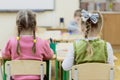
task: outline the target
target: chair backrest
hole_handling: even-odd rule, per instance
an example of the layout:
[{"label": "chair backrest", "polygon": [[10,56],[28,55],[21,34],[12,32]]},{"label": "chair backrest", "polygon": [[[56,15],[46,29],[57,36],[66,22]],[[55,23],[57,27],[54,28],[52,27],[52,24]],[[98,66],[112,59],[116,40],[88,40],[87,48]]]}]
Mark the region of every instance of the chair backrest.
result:
[{"label": "chair backrest", "polygon": [[43,80],[44,74],[46,74],[46,62],[39,61],[33,60],[15,60],[11,61],[7,61],[5,65],[6,67],[5,66],[6,71],[5,69],[7,76],[7,80],[10,80],[10,76],[13,75],[41,75],[41,80]]},{"label": "chair backrest", "polygon": [[108,64],[100,63],[83,63],[85,64],[81,64],[73,66],[71,76],[72,74],[71,78],[73,78],[75,80],[115,80],[113,79],[114,77],[113,78],[114,74],[113,67]]}]

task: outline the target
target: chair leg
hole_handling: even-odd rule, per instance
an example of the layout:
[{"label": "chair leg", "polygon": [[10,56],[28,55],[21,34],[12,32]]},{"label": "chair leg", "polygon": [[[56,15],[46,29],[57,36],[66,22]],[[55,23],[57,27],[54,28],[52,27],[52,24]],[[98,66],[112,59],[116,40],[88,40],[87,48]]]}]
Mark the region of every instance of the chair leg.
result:
[{"label": "chair leg", "polygon": [[69,73],[69,80],[72,80],[72,70],[70,70]]},{"label": "chair leg", "polygon": [[74,70],[74,80],[78,80],[78,71],[76,67]]},{"label": "chair leg", "polygon": [[114,69],[112,67],[110,70],[110,80],[114,80]]},{"label": "chair leg", "polygon": [[11,80],[10,68],[10,64],[7,64],[7,72],[8,70],[7,75],[7,80]]},{"label": "chair leg", "polygon": [[2,70],[2,66],[0,66],[0,80],[3,80],[3,75]]},{"label": "chair leg", "polygon": [[55,60],[55,67],[56,65],[55,70],[55,80],[58,80],[58,62],[59,61]]},{"label": "chair leg", "polygon": [[6,76],[5,69],[5,64],[7,60],[3,60],[3,80],[6,80]]},{"label": "chair leg", "polygon": [[49,78],[50,73],[49,75],[50,71],[50,61],[48,61],[50,60],[46,61],[47,66],[46,67],[46,79],[49,80],[50,76]]},{"label": "chair leg", "polygon": [[62,68],[62,77],[63,79],[61,80],[69,80],[69,71],[64,71]]},{"label": "chair leg", "polygon": [[49,61],[49,80],[51,80],[51,75],[52,77],[51,70],[51,61]]},{"label": "chair leg", "polygon": [[44,80],[44,67],[42,63],[40,66],[41,78],[40,80]]}]

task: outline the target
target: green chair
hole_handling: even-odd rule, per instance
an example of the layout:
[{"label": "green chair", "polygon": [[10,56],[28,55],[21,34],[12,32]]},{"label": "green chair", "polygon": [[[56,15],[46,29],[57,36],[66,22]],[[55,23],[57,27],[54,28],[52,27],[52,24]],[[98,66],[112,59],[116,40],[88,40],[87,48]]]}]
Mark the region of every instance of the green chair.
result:
[{"label": "green chair", "polygon": [[[55,80],[58,80],[58,65],[59,65],[57,60],[55,60]],[[53,50],[55,55],[57,56],[56,51],[56,45],[57,43],[51,41],[50,46],[52,50]]]}]

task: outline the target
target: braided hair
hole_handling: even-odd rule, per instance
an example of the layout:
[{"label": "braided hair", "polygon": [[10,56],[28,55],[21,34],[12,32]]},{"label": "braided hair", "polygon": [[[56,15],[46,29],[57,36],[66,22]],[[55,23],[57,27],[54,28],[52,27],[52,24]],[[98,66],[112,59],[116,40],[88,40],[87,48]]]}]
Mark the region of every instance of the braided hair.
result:
[{"label": "braided hair", "polygon": [[23,30],[26,31],[24,30],[29,30],[33,31],[33,43],[32,52],[35,53],[36,51],[36,37],[35,33],[36,25],[36,14],[30,10],[22,10],[18,12],[16,20],[17,29],[18,33],[17,38],[17,46],[16,51],[19,56],[21,52],[20,47],[20,35]]},{"label": "braided hair", "polygon": [[[97,13],[99,15],[98,22],[97,23],[93,23],[90,19],[90,17],[85,23],[86,30],[85,34],[85,38],[88,38],[88,36],[90,33],[91,32],[95,32],[100,33],[102,29],[103,21],[102,15],[98,12],[94,12],[92,13]],[[87,53],[91,55],[93,54],[92,46],[91,46],[89,41],[85,41],[87,42]]]}]

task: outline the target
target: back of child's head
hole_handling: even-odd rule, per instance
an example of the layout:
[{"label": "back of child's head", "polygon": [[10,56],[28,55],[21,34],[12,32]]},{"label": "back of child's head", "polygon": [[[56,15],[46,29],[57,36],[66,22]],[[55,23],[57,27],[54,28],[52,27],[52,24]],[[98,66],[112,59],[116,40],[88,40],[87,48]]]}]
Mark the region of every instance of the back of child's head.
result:
[{"label": "back of child's head", "polygon": [[[82,26],[85,27],[85,38],[92,37],[98,37],[96,36],[90,36],[90,34],[94,35],[98,35],[101,31],[103,23],[103,19],[101,13],[99,12],[93,12],[91,13],[84,10],[82,10],[81,13],[82,22]],[[87,44],[87,48],[86,49],[88,54],[93,54],[92,46],[91,45],[88,40],[87,42],[86,40]]]},{"label": "back of child's head", "polygon": [[98,35],[98,33],[99,35],[102,29],[103,21],[103,19],[102,14],[99,12],[95,12],[95,11],[91,13],[88,12],[83,10],[83,12],[81,12],[82,18],[82,26],[83,24],[86,29],[85,37],[87,38],[90,33]]},{"label": "back of child's head", "polygon": [[81,17],[81,10],[79,9],[74,12],[74,17]]},{"label": "back of child's head", "polygon": [[30,10],[22,10],[18,12],[16,20],[17,29],[18,33],[17,40],[17,50],[16,51],[19,56],[21,51],[20,50],[20,35],[22,31],[32,31],[33,33],[33,40],[34,38],[33,43],[34,43],[32,49],[33,53],[37,52],[36,51],[35,44],[36,46],[36,38],[35,34],[36,24],[36,14]]},{"label": "back of child's head", "polygon": [[19,11],[17,15],[16,22],[18,29],[19,30],[26,30],[31,29],[31,30],[35,29],[36,25],[36,17],[35,13],[30,10],[23,10]]}]

